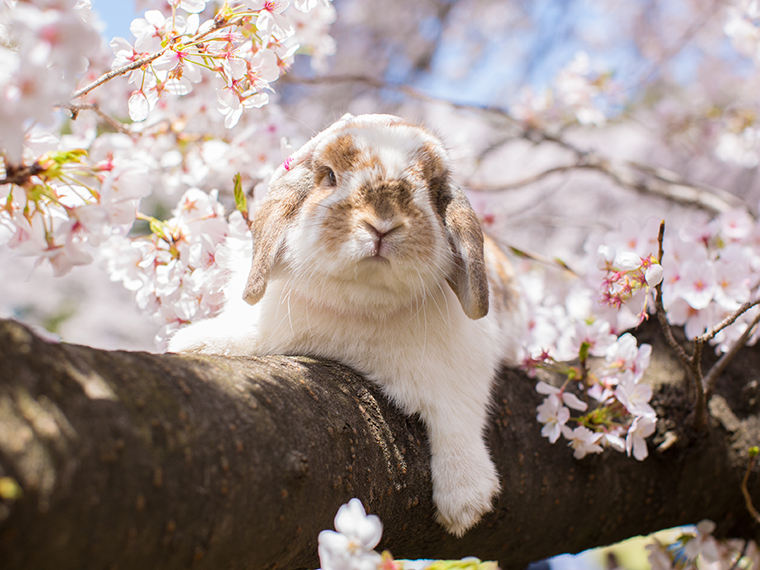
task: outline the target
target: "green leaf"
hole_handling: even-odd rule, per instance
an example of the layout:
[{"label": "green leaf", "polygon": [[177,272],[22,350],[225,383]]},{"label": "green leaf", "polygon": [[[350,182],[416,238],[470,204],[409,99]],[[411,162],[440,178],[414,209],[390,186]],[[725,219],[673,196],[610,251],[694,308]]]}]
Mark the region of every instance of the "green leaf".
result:
[{"label": "green leaf", "polygon": [[236,173],[233,179],[234,183],[234,197],[237,210],[240,211],[244,218],[244,219],[248,220],[248,211],[247,200],[244,192],[242,188],[241,177],[240,173]]}]

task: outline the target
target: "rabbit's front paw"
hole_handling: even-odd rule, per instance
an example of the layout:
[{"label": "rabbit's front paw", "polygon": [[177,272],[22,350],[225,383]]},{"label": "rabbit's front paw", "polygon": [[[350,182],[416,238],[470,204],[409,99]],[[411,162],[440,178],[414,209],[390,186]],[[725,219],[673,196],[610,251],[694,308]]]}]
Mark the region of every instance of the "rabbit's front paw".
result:
[{"label": "rabbit's front paw", "polygon": [[492,462],[486,456],[485,460],[462,462],[456,461],[441,465],[433,465],[434,492],[433,497],[437,510],[436,518],[451,534],[460,537],[479,521],[484,514],[491,511],[493,498],[500,492],[500,485],[498,475]]},{"label": "rabbit's front paw", "polygon": [[245,340],[246,336],[244,331],[236,329],[233,323],[217,318],[199,321],[183,328],[176,332],[169,342],[168,347],[169,352],[182,353],[228,354],[235,341],[241,342]]},{"label": "rabbit's front paw", "polygon": [[208,340],[196,326],[192,325],[179,330],[175,333],[169,342],[168,347],[169,352],[180,353],[202,353],[208,351]]}]

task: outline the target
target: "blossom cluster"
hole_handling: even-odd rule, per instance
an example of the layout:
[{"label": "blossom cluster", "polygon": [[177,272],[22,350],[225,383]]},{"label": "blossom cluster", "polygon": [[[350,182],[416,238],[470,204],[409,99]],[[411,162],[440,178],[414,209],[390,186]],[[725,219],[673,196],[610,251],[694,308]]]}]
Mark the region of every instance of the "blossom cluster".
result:
[{"label": "blossom cluster", "polygon": [[[760,309],[750,303],[760,297],[760,224],[743,210],[730,210],[713,219],[698,219],[676,232],[665,232],[662,263],[658,263],[658,220],[651,220],[642,225],[628,221],[621,230],[590,238],[586,245],[586,256],[579,264],[584,277],[571,280],[557,279],[551,292],[538,271],[524,276],[530,315],[526,367],[540,367],[562,373],[568,379],[560,389],[539,381],[537,391],[547,397],[538,408],[538,421],[543,425],[542,434],[554,444],[562,435],[574,449],[577,458],[609,448],[624,451],[642,461],[648,454],[645,438],[654,433],[657,417],[649,403],[653,389],[643,381],[652,348],[645,344],[639,347],[631,334],[618,335],[640,324],[653,311],[655,287],[660,286],[667,321],[673,326],[683,326],[687,337],[691,339],[712,331],[710,342],[718,353],[728,352],[746,331],[748,345],[756,343],[760,333],[754,328]],[[732,316],[737,318],[729,326],[723,321]],[[581,393],[581,400],[572,393]]]},{"label": "blossom cluster", "polygon": [[[159,10],[148,10],[144,17],[134,20],[129,28],[135,37],[133,44],[121,37],[113,38],[111,45],[115,55],[111,68],[118,69],[143,60],[146,64],[131,73],[129,82],[139,86],[129,97],[129,116],[134,121],[144,121],[164,94],[186,95],[204,79],[204,71],[209,71],[216,93],[217,109],[224,117],[224,127],[231,128],[237,124],[245,109],[258,108],[269,102],[270,85],[292,64],[293,57],[300,47],[293,22],[286,11],[290,4],[288,0],[249,0],[227,3],[210,19],[201,22],[199,14],[206,9],[206,0],[185,0],[178,3],[170,2],[171,14],[167,16]],[[303,13],[317,6],[317,1],[297,0],[293,4]],[[328,0],[318,0],[324,8],[331,9]]]},{"label": "blossom cluster", "polygon": [[[112,235],[123,238],[135,220],[141,199],[151,195],[148,210],[190,188],[228,187],[234,174],[241,173],[245,187],[264,192],[263,184],[289,149],[286,141],[295,129],[274,103],[250,118],[242,112],[253,100],[265,104],[273,81],[287,69],[298,49],[321,61],[335,50],[327,31],[336,14],[328,0],[297,0],[291,10],[287,1],[267,2],[255,0],[226,4],[213,14],[206,0],[152,0],[153,9],[132,22],[133,43],[118,37],[110,43],[117,56],[113,60],[93,26],[87,1],[31,2],[5,2],[0,12],[0,86],[4,103],[0,109],[0,244],[52,265],[56,275],[114,252],[113,248],[100,248]],[[78,82],[91,84],[108,66],[116,69],[134,62],[144,62],[129,74],[138,89],[131,94],[123,79],[110,79],[69,104]],[[77,109],[78,119],[66,122],[55,106]],[[123,124],[106,113],[119,117],[128,113],[138,123]],[[102,132],[104,116],[107,129],[119,132]]]},{"label": "blossom cluster", "polygon": [[[376,515],[368,515],[359,499],[354,498],[339,508],[334,520],[335,531],[327,530],[320,532],[318,539],[321,570],[454,570],[498,570],[496,562],[482,562],[476,558],[466,558],[458,561],[432,560],[395,560],[387,550],[381,554],[374,550],[382,538],[383,524]],[[646,547],[651,570],[685,570],[699,568],[707,570],[732,570],[736,568],[760,568],[760,550],[754,540],[745,541],[740,539],[719,541],[713,536],[716,526],[711,520],[703,520],[693,527],[683,527],[673,542],[664,543],[655,538]]]},{"label": "blossom cluster", "polygon": [[103,248],[106,269],[112,281],[121,281],[126,289],[135,292],[135,299],[139,308],[150,315],[160,327],[156,339],[160,347],[164,348],[165,341],[184,324],[216,315],[227,301],[226,286],[240,259],[250,258],[251,239],[247,224],[240,212],[235,210],[226,220],[224,209],[215,192],[207,193],[197,189],[190,189],[182,197],[169,220],[150,219],[152,233],[143,237],[113,236]]},{"label": "blossom cluster", "polygon": [[736,568],[760,568],[760,549],[754,541],[734,540],[717,541],[714,537],[715,523],[709,520],[702,520],[693,530],[686,530],[671,544],[664,544],[656,540],[645,547],[649,550],[648,560],[653,570],[685,570],[695,568],[710,570],[732,570]]},{"label": "blossom cluster", "polygon": [[[543,425],[541,434],[554,444],[562,435],[573,450],[575,459],[581,459],[589,454],[601,453],[606,447],[632,455],[639,461],[648,457],[646,438],[653,434],[657,417],[649,402],[652,396],[652,388],[641,380],[649,362],[652,347],[646,344],[638,347],[635,337],[627,333],[616,339],[603,322],[602,326],[591,325],[581,343],[581,355],[604,356],[605,363],[597,370],[589,371],[582,368],[563,366],[546,355],[543,360],[531,363],[558,371],[566,371],[569,380],[559,389],[541,380],[535,389],[545,397],[537,409],[537,420]],[[573,393],[573,389],[579,390],[587,401],[583,401]],[[572,429],[567,422],[573,422],[576,426]],[[573,418],[571,410],[577,414]]]},{"label": "blossom cluster", "polygon": [[93,261],[96,247],[100,246],[112,233],[128,231],[135,219],[137,204],[150,190],[141,180],[147,173],[143,164],[133,159],[119,157],[96,147],[89,155],[84,150],[70,147],[70,137],[59,138],[49,133],[34,132],[25,140],[24,151],[31,159],[27,168],[0,167],[0,243],[22,254],[37,257],[50,263],[56,276],[64,274],[76,265],[88,264]]},{"label": "blossom cluster", "polygon": [[[730,210],[714,218],[695,216],[690,223],[674,232],[666,231],[663,246],[662,268],[653,273],[655,285],[661,279],[664,309],[669,323],[675,326],[683,326],[687,337],[692,339],[707,332],[740,309],[746,303],[758,298],[760,292],[760,224],[744,210]],[[620,232],[613,232],[591,241],[588,248],[626,250],[643,260],[649,260],[657,249],[656,239],[658,220],[649,220],[643,227],[631,222]],[[727,352],[752,323],[758,314],[757,307],[752,307],[740,314],[734,323],[724,328],[710,341],[718,353]],[[650,310],[652,306],[645,296],[653,294],[650,289],[632,297],[634,309],[612,324],[619,330],[630,327],[637,311],[646,303]],[[758,337],[756,332],[749,337],[748,345],[754,344]],[[602,273],[591,273],[596,280]]]}]

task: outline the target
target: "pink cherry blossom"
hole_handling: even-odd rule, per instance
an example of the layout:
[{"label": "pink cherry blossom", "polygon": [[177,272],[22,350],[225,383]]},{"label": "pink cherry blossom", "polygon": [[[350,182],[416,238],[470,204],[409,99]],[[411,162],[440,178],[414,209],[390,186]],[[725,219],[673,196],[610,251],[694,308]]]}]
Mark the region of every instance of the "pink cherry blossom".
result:
[{"label": "pink cherry blossom", "polygon": [[689,304],[694,309],[699,310],[704,309],[709,305],[712,300],[716,290],[716,281],[714,269],[712,263],[697,263],[692,261],[688,261],[681,266],[680,277],[679,281],[674,285],[674,292]]}]

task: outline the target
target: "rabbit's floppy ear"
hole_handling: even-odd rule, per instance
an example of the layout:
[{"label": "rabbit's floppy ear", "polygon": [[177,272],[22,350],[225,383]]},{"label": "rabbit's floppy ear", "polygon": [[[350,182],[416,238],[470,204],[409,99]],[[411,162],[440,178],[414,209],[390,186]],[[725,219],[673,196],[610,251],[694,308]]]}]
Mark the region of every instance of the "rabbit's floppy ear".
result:
[{"label": "rabbit's floppy ear", "polygon": [[485,316],[489,309],[489,297],[487,276],[484,257],[484,238],[480,223],[467,198],[462,190],[453,184],[449,183],[446,191],[440,192],[437,207],[442,219],[454,256],[454,268],[448,279],[448,283],[457,296],[466,315],[472,319],[478,319]]},{"label": "rabbit's floppy ear", "polygon": [[312,155],[317,145],[354,118],[351,114],[346,114],[338,121],[325,130],[315,136],[280,165],[274,173],[270,181],[267,196],[256,211],[251,226],[253,241],[253,254],[251,267],[243,297],[245,301],[252,305],[256,304],[264,295],[271,272],[277,260],[285,235],[287,225],[297,214],[302,204],[313,186],[314,178],[311,168]]},{"label": "rabbit's floppy ear", "polygon": [[[252,305],[256,304],[264,295],[270,275],[278,256],[284,236],[286,224],[294,217],[298,210],[297,195],[278,200],[270,199],[265,200],[257,210],[251,225],[253,241],[253,253],[251,267],[243,296],[244,300]],[[304,181],[307,185],[312,178],[303,176]],[[271,192],[275,187],[269,187]]]}]

